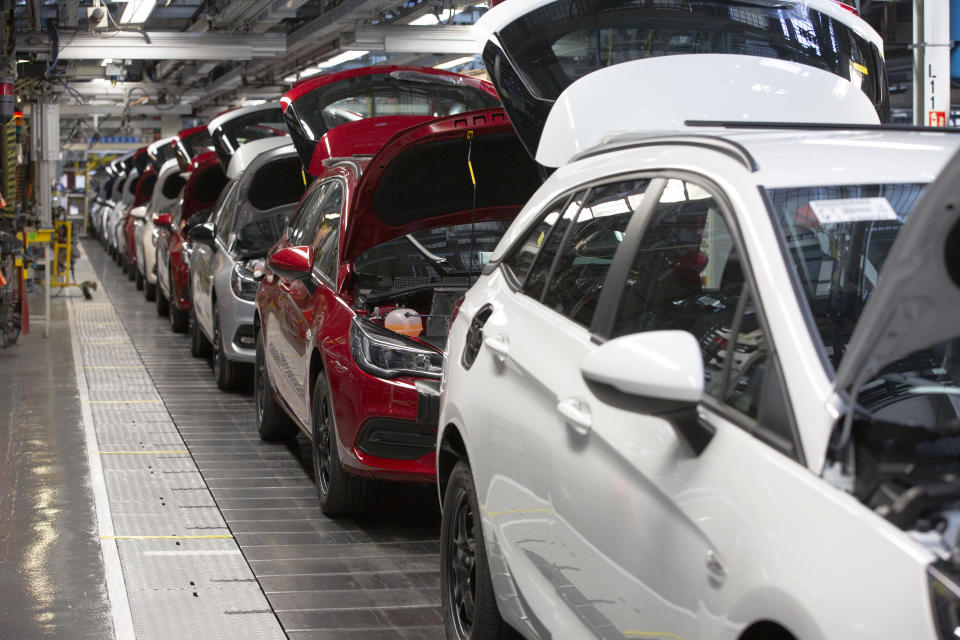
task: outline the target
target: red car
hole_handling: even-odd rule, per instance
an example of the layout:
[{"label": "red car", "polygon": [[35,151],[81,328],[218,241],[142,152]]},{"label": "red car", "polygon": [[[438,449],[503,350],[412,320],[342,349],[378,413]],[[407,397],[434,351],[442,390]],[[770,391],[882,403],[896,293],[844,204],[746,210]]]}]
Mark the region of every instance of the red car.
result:
[{"label": "red car", "polygon": [[127,274],[129,279],[136,282],[136,288],[142,291],[144,284],[137,268],[136,249],[135,218],[130,214],[133,208],[147,205],[150,201],[157,177],[157,172],[144,148],[144,153],[138,155],[136,159],[138,174],[136,185],[134,189],[134,200],[131,207],[126,211],[122,228],[124,241],[122,245],[127,261]]},{"label": "red car", "polygon": [[192,160],[189,166],[190,175],[183,189],[181,198],[172,214],[155,218],[159,233],[157,238],[158,312],[162,315],[165,311],[169,314],[172,331],[180,333],[188,330],[190,308],[188,258],[184,251],[189,251],[188,231],[193,225],[205,222],[228,180],[215,152],[209,151],[202,153]]},{"label": "red car", "polygon": [[257,290],[255,325],[257,340],[255,391],[260,436],[269,439],[288,436],[299,427],[312,441],[315,479],[322,509],[330,515],[357,510],[364,478],[434,483],[437,393],[448,324],[457,301],[475,279],[506,228],[541,181],[538,168],[522,146],[504,112],[498,108],[459,114],[415,125],[393,136],[374,157],[331,158],[304,196],[283,237],[268,260],[267,274]]}]

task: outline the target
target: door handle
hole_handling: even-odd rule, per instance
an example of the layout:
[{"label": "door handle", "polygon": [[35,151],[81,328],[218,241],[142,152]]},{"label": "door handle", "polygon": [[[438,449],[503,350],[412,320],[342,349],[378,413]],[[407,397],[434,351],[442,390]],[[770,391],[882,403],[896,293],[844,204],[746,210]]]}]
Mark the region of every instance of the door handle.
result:
[{"label": "door handle", "polygon": [[489,337],[484,339],[483,343],[501,362],[507,358],[509,354],[509,344],[505,336],[498,336],[496,337]]},{"label": "door handle", "polygon": [[581,435],[586,435],[591,430],[592,424],[592,417],[588,405],[576,399],[571,398],[560,401],[556,406],[557,410],[564,418],[566,423],[576,432]]}]

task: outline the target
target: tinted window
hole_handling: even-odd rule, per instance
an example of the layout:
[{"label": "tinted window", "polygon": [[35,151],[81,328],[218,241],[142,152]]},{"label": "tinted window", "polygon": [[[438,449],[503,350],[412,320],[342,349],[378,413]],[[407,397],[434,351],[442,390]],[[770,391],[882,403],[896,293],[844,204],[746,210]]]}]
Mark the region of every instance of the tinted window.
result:
[{"label": "tinted window", "polygon": [[239,147],[251,141],[263,138],[283,135],[287,133],[286,126],[280,106],[275,108],[261,109],[243,116],[231,119],[221,124],[213,134],[213,144],[221,163],[225,166],[229,166],[230,159]]},{"label": "tinted window", "polygon": [[593,71],[630,60],[678,54],[716,53],[758,56],[792,61],[816,67],[848,79],[863,90],[876,106],[883,120],[890,116],[884,65],[873,44],[858,35],[842,22],[797,2],[769,3],[707,0],[558,0],[533,11],[507,25],[497,34],[538,97],[553,100],[575,80]]},{"label": "tinted window", "polygon": [[180,193],[186,183],[185,178],[178,174],[173,174],[166,178],[163,184],[162,193],[165,198],[169,200],[177,197]]},{"label": "tinted window", "polygon": [[536,299],[540,299],[551,267],[556,256],[565,233],[571,222],[576,219],[582,204],[585,193],[580,191],[566,205],[562,212],[551,212],[544,218],[543,222],[548,228],[541,230],[535,238],[529,238],[527,242],[536,243],[540,248],[523,285],[523,292]]},{"label": "tinted window", "polygon": [[318,212],[317,201],[321,198],[328,188],[329,183],[316,183],[310,187],[310,190],[302,200],[298,209],[294,214],[291,220],[287,235],[287,240],[293,245],[300,245],[305,244],[305,231],[307,227],[312,227],[313,222]]},{"label": "tinted window", "polygon": [[314,267],[315,271],[330,280],[335,280],[338,254],[340,216],[328,214],[322,218],[316,234],[317,243],[314,250]]},{"label": "tinted window", "polygon": [[517,283],[524,282],[547,236],[565,208],[570,198],[569,194],[555,202],[547,208],[547,212],[533,228],[523,240],[502,263]]},{"label": "tinted window", "polygon": [[216,207],[215,229],[217,237],[226,246],[228,245],[229,235],[233,229],[233,221],[236,209],[236,196],[238,188],[238,184],[235,180],[224,191],[221,198]]},{"label": "tinted window", "polygon": [[752,303],[746,300],[743,314],[737,322],[736,311],[746,284],[743,265],[719,206],[710,192],[693,183],[669,179],[652,213],[631,265],[615,317],[612,337],[645,331],[682,330],[693,334],[700,345],[703,358],[706,391],[748,415],[756,418],[760,384],[769,348]]},{"label": "tinted window", "polygon": [[627,226],[633,214],[643,201],[649,179],[609,184],[592,188],[572,227],[568,230],[559,255],[555,262],[548,287],[543,299],[545,305],[585,326],[590,326],[600,293],[614,256],[624,237]]}]

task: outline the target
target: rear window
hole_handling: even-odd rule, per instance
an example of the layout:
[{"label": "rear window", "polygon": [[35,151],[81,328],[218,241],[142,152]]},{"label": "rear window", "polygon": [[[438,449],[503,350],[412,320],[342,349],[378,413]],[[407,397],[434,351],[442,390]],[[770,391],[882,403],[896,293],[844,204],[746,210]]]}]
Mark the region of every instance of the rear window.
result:
[{"label": "rear window", "polygon": [[277,107],[269,109],[262,109],[238,118],[226,121],[217,128],[213,135],[213,144],[221,163],[225,166],[229,165],[230,158],[240,146],[252,141],[264,138],[285,135],[287,130],[281,109]]},{"label": "rear window", "polygon": [[885,66],[877,48],[842,22],[797,2],[732,2],[711,0],[558,0],[517,19],[498,32],[499,39],[538,98],[553,100],[572,82],[595,70],[627,61],[668,55],[710,53],[750,55],[793,61],[822,69],[848,79],[863,90],[875,105],[882,120],[889,120],[889,101],[886,87]]},{"label": "rear window", "polygon": [[199,175],[194,179],[193,186],[194,197],[201,202],[208,202],[212,203],[216,201],[228,181],[223,169],[218,165],[208,167],[206,170],[200,170]]},{"label": "rear window", "polygon": [[326,132],[338,125],[371,117],[409,115],[441,117],[469,111],[500,106],[496,98],[476,88],[459,83],[457,78],[406,71],[395,71],[389,74],[372,74],[338,81],[318,88],[298,98],[288,105],[284,115],[302,159],[308,163],[313,154],[313,147]]},{"label": "rear window", "polygon": [[306,184],[300,161],[297,156],[292,156],[273,161],[258,169],[251,181],[249,188],[248,200],[254,207],[260,210],[268,210],[279,206],[298,202],[306,189]]},{"label": "rear window", "polygon": [[162,189],[163,197],[169,200],[176,198],[182,190],[186,182],[185,178],[178,174],[175,174],[168,177],[164,182]]}]

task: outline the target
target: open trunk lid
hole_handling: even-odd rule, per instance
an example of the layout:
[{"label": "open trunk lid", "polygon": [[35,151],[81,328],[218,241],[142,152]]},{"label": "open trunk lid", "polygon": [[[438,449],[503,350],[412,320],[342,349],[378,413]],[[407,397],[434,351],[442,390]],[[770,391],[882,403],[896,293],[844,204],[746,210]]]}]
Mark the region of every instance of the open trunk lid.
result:
[{"label": "open trunk lid", "polygon": [[[685,54],[728,54],[763,57],[807,65],[844,78],[867,97],[882,121],[890,117],[882,39],[867,23],[830,0],[783,1],[773,0],[670,2],[649,3],[636,0],[510,0],[493,7],[475,25],[485,65],[510,118],[531,155],[537,154],[546,118],[555,100],[575,81],[597,71],[630,61]],[[706,72],[670,78],[671,85],[660,82],[668,92],[682,83],[697,85],[710,78]],[[699,100],[709,102],[715,95],[704,89]]]},{"label": "open trunk lid", "polygon": [[207,126],[207,130],[212,139],[215,150],[222,166],[226,171],[230,164],[231,159],[240,147],[251,141],[288,134],[279,102],[277,101],[230,110],[214,118]]},{"label": "open trunk lid", "polygon": [[364,128],[365,134],[371,136],[355,153],[373,153],[395,132],[417,122],[403,119],[426,116],[433,118],[499,106],[492,84],[478,79],[428,67],[382,66],[360,68],[311,78],[296,85],[281,98],[284,117],[303,164],[313,175],[319,175],[323,168],[322,161],[331,154],[321,143],[327,133],[338,126],[372,118],[380,118],[379,128]]},{"label": "open trunk lid", "polygon": [[370,162],[359,182],[342,228],[346,231],[341,244],[341,262],[349,262],[368,249],[389,240],[426,228],[477,221],[512,219],[542,182],[538,168],[523,148],[503,110],[498,108],[451,116],[402,131],[392,138]]}]

